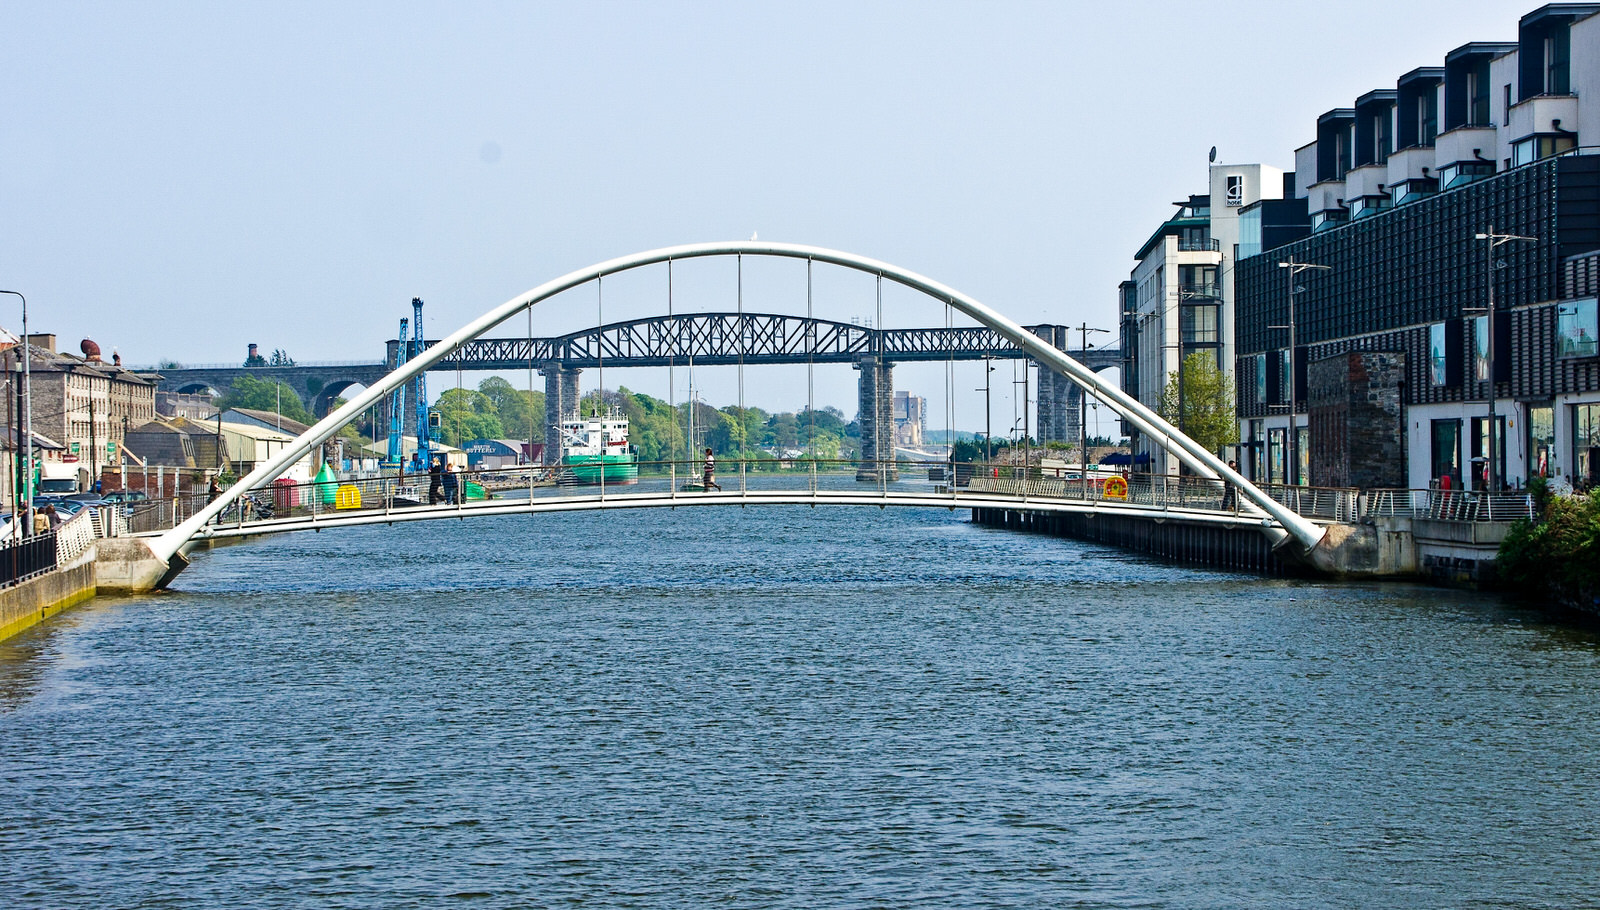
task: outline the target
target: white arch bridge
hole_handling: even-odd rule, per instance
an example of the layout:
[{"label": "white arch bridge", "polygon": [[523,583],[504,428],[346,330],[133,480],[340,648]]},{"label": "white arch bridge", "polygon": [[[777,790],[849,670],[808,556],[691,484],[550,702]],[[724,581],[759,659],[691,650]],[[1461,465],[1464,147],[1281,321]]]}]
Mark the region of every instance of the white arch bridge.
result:
[{"label": "white arch bridge", "polygon": [[[433,518],[583,509],[770,504],[830,506],[892,505],[918,507],[1113,512],[1163,521],[1182,516],[1187,521],[1258,528],[1280,552],[1328,572],[1338,568],[1327,528],[1287,508],[1119,388],[1104,383],[1096,373],[991,308],[946,285],[891,264],[844,252],[802,245],[748,241],[681,245],[616,258],[556,278],[496,307],[447,336],[346,403],[217,498],[165,531],[137,540],[149,551],[130,555],[129,588],[163,587],[188,563],[182,552],[197,539]],[[814,263],[858,271],[920,292],[932,306],[949,307],[1003,336],[1043,366],[1088,391],[1186,465],[1216,502],[1200,502],[1183,490],[1177,499],[1113,501],[1080,490],[1080,496],[1050,495],[1025,483],[1010,486],[992,477],[965,490],[904,488],[885,482],[869,489],[832,488],[814,475],[803,488],[765,489],[746,480],[740,489],[686,495],[674,488],[620,494],[610,491],[498,500],[399,509],[392,494],[359,509],[246,519],[234,503],[245,494],[260,490],[387,394],[515,315],[524,313],[556,295],[615,274],[662,264],[675,261],[744,255],[805,261],[808,272]],[[1230,503],[1223,509],[1222,496],[1231,485]]]}]

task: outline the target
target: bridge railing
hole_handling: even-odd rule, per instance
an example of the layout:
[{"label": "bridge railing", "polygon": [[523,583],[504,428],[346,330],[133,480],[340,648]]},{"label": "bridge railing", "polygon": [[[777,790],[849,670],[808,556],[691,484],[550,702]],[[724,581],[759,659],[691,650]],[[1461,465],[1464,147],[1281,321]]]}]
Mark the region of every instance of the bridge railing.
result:
[{"label": "bridge railing", "polygon": [[1431,489],[1384,489],[1367,492],[1363,517],[1405,517],[1435,520],[1476,522],[1507,521],[1536,517],[1532,497],[1525,491],[1492,492],[1477,490],[1446,490]]},{"label": "bridge railing", "polygon": [[[955,505],[976,494],[999,494],[1020,499],[1066,499],[1090,503],[1257,514],[1226,482],[1185,475],[1092,473],[1087,477],[1069,470],[1043,474],[1038,467],[922,461],[871,461],[764,457],[756,459],[718,458],[715,464],[714,489],[724,493],[863,491],[912,492],[948,496]],[[524,465],[440,474],[436,490],[431,475],[390,472],[320,483],[279,481],[250,493],[213,520],[213,526],[239,526],[262,519],[318,518],[335,514],[388,512],[435,504],[467,508],[481,499],[535,499],[578,496],[619,497],[639,495],[691,497],[703,493],[704,462],[697,458],[691,460],[644,462],[601,470],[579,466]],[[1365,495],[1355,489],[1263,485],[1271,498],[1303,516],[1330,521],[1354,521],[1373,514],[1466,514],[1460,500],[1444,502],[1411,495],[1430,491],[1377,491]],[[124,519],[127,530],[136,533],[171,529],[205,506],[210,497],[202,493],[132,504]],[[1503,514],[1516,504],[1504,497],[1486,502],[1473,514]]]}]

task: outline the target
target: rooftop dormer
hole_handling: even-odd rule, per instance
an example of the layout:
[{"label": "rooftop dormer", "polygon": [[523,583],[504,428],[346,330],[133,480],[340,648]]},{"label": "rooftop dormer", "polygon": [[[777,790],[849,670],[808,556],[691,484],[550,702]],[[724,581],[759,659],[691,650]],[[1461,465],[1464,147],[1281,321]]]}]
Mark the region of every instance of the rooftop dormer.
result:
[{"label": "rooftop dormer", "polygon": [[1518,100],[1523,101],[1543,95],[1567,95],[1572,93],[1570,25],[1574,22],[1600,12],[1600,3],[1571,3],[1567,4],[1550,4],[1524,16],[1519,22]]},{"label": "rooftop dormer", "polygon": [[1420,147],[1432,147],[1439,131],[1439,86],[1444,80],[1444,67],[1422,67],[1407,73],[1398,80],[1396,92],[1397,120],[1397,149]]},{"label": "rooftop dormer", "polygon": [[1492,128],[1491,111],[1492,89],[1490,70],[1490,62],[1500,56],[1518,50],[1518,44],[1497,42],[1473,42],[1458,48],[1447,55],[1444,70],[1445,117],[1444,126],[1445,131],[1463,128]]},{"label": "rooftop dormer", "polygon": [[1353,166],[1357,168],[1370,165],[1383,164],[1395,148],[1393,132],[1394,112],[1397,96],[1396,90],[1375,90],[1362,96],[1357,100],[1354,110],[1354,139]]}]

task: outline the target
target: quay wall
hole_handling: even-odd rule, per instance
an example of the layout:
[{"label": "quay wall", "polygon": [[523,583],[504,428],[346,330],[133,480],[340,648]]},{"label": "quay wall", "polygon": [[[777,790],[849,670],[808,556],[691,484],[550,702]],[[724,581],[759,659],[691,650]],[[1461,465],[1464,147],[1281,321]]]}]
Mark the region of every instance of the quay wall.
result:
[{"label": "quay wall", "polygon": [[97,592],[94,559],[81,558],[67,568],[60,568],[0,591],[0,642],[29,628],[64,609],[93,598]]},{"label": "quay wall", "polygon": [[1157,522],[1146,519],[1100,513],[1062,513],[980,508],[972,510],[972,520],[979,525],[1079,539],[1137,551],[1181,563],[1275,576],[1304,575],[1306,570],[1278,558],[1261,529],[1249,526],[1228,527],[1171,520]]}]

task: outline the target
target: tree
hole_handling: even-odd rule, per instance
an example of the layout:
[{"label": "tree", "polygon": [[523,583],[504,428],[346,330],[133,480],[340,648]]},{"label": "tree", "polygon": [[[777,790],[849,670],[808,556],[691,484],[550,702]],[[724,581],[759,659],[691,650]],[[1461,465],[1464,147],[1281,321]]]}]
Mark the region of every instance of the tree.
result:
[{"label": "tree", "polygon": [[314,419],[292,387],[279,381],[257,379],[250,376],[240,376],[234,382],[232,390],[216,402],[219,409],[244,408],[276,413],[292,420],[307,424],[314,423]]},{"label": "tree", "polygon": [[505,434],[496,407],[488,396],[475,390],[452,388],[441,394],[434,404],[434,409],[441,415],[440,440],[448,445],[457,446],[466,441],[483,438],[503,438]]},{"label": "tree", "polygon": [[[1219,452],[1224,446],[1238,442],[1238,428],[1232,379],[1227,373],[1219,369],[1213,356],[1204,352],[1195,352],[1183,360],[1181,396],[1178,372],[1170,373],[1161,401],[1161,416],[1182,430],[1204,448],[1212,452]],[[1178,413],[1181,399],[1183,414]]]},{"label": "tree", "polygon": [[495,407],[500,420],[505,438],[524,440],[532,438],[544,439],[543,424],[545,413],[545,397],[543,392],[516,389],[510,382],[500,376],[491,376],[480,382],[478,389]]},{"label": "tree", "polygon": [[279,349],[274,349],[269,364],[270,366],[279,367],[291,367],[295,365],[294,359],[289,356],[286,351]]}]

